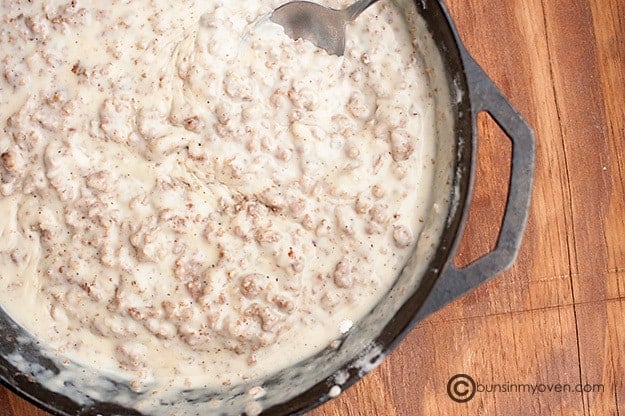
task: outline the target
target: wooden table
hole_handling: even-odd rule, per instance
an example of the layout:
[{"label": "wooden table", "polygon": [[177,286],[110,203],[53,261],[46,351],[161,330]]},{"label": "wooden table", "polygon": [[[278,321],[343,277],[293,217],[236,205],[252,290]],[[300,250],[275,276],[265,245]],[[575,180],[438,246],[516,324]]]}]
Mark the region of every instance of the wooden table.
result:
[{"label": "wooden table", "polygon": [[[512,269],[422,322],[377,370],[333,401],[312,412],[310,416],[329,416],[568,415],[625,415],[625,183],[625,0],[446,0],[469,51],[535,129],[537,140],[537,166],[530,218],[522,249]],[[473,206],[457,262],[464,265],[493,246],[504,201],[505,178],[510,144],[491,120],[484,116],[480,121],[481,138],[477,185]],[[476,380],[478,392],[466,404],[453,401],[447,394],[448,379],[462,372]],[[6,390],[0,388],[0,416],[44,416],[42,412]],[[576,392],[578,385],[592,391]]]}]

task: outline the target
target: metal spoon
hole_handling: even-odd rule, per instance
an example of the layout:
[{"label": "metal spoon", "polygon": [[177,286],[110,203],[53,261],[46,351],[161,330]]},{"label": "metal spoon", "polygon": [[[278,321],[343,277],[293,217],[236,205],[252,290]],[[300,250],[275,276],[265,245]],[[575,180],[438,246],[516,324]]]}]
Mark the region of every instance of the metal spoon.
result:
[{"label": "metal spoon", "polygon": [[275,9],[270,18],[273,22],[283,26],[287,35],[294,39],[302,38],[310,41],[318,47],[326,50],[328,54],[342,56],[345,49],[345,28],[347,23],[355,19],[370,6],[379,0],[358,0],[347,8],[340,10],[330,8],[308,1],[291,1]]}]

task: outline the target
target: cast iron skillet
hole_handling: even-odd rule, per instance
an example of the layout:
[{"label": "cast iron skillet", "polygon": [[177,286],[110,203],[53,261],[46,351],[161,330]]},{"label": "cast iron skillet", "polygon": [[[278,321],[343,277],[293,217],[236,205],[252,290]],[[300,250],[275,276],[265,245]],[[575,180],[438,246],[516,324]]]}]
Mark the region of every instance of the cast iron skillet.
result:
[{"label": "cast iron skillet", "polygon": [[[454,186],[458,203],[457,209],[451,210],[437,250],[418,288],[401,306],[384,327],[365,342],[366,329],[351,331],[338,350],[328,349],[301,364],[302,372],[318,372],[317,380],[304,381],[302,374],[288,374],[283,372],[263,382],[265,388],[295,389],[284,403],[270,403],[262,414],[274,416],[302,414],[330,399],[328,391],[336,382],[337,371],[342,373],[341,389],[349,387],[377,365],[404,337],[422,319],[506,269],[514,261],[520,244],[528,213],[534,164],[535,142],[532,130],[468,53],[461,41],[447,10],[440,0],[415,0],[416,8],[424,19],[443,58],[448,83],[460,91],[454,113],[455,133],[457,138],[455,167]],[[461,236],[471,197],[474,177],[477,140],[476,116],[483,111],[488,112],[512,141],[512,161],[507,203],[499,238],[494,250],[463,269],[457,269],[450,262]],[[54,373],[60,372],[54,362],[42,354],[37,342],[31,338],[0,309],[0,378],[3,384],[40,407],[56,415],[140,415],[136,411],[112,404],[95,401],[88,405],[81,405],[60,394],[50,391],[37,382],[32,375],[22,373],[6,358],[18,352],[26,361],[35,363]],[[200,391],[187,391],[182,396],[182,400],[190,403],[208,401],[218,396]],[[363,328],[384,316],[384,310],[377,308],[361,323]],[[245,393],[245,387],[229,392],[231,401],[241,400]],[[325,368],[323,364],[333,361],[339,364],[333,368]],[[127,390],[126,386],[118,385],[118,388]]]}]

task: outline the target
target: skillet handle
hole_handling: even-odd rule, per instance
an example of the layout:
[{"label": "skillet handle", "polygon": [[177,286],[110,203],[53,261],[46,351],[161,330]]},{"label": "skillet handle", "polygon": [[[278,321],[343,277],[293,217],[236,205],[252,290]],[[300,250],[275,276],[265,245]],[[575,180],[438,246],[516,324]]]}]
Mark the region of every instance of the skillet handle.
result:
[{"label": "skillet handle", "polygon": [[[420,320],[444,306],[453,300],[465,294],[510,267],[518,253],[528,216],[535,160],[535,140],[533,131],[527,123],[517,112],[462,45],[461,49],[468,83],[472,110],[474,145],[476,147],[477,133],[476,120],[479,113],[486,110],[512,141],[512,155],[511,172],[505,212],[497,243],[493,251],[485,255],[464,268],[460,269],[453,266],[453,260],[448,261],[427,299],[417,314],[416,321]],[[455,248],[450,255],[452,260],[455,253]],[[465,219],[468,209],[468,203],[464,213]]]}]

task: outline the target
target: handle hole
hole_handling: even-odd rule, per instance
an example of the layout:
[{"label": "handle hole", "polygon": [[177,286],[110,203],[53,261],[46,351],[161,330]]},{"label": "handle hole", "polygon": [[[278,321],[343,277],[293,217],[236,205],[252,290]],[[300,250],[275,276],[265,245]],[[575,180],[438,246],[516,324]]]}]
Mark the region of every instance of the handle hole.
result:
[{"label": "handle hole", "polygon": [[454,265],[458,268],[466,267],[486,254],[494,250],[497,242],[502,225],[511,173],[512,143],[494,120],[485,110],[477,115],[477,154],[474,162],[476,166],[473,196],[462,239],[454,260]]}]

